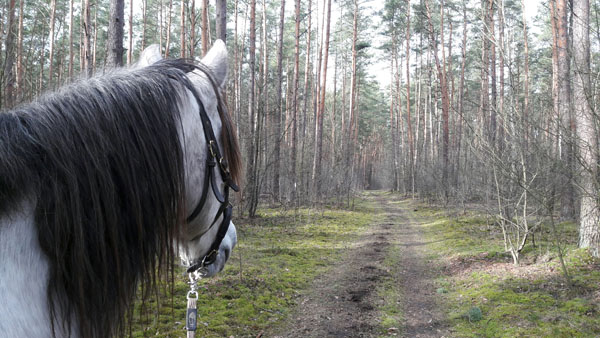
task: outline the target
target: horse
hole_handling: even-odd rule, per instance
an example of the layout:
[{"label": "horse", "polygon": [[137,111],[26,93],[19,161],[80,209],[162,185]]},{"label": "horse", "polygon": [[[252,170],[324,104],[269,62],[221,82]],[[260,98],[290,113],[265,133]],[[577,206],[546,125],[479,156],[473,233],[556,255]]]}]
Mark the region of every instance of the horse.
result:
[{"label": "horse", "polygon": [[203,276],[211,276],[222,270],[237,240],[236,229],[231,220],[231,207],[228,200],[228,188],[235,188],[241,169],[241,159],[235,130],[219,92],[227,76],[227,51],[224,43],[219,39],[201,61],[162,59],[158,45],[143,51],[138,62],[130,67],[113,70],[104,75],[75,81],[52,93],[45,94],[31,103],[0,114],[0,337],[103,337],[122,336],[128,326],[126,318],[140,290],[156,289],[157,281],[167,276],[172,280],[176,255],[192,271],[201,268]]}]

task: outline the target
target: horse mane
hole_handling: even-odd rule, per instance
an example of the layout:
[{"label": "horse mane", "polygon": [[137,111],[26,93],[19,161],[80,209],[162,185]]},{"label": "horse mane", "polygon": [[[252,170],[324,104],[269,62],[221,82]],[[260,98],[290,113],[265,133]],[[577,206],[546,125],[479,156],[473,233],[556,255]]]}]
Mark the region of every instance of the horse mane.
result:
[{"label": "horse mane", "polygon": [[[186,75],[190,68],[198,66],[184,60],[164,60],[138,70],[119,70],[104,76],[80,81],[45,96],[31,104],[0,115],[0,216],[24,198],[30,198],[36,203],[35,219],[40,245],[49,260],[48,300],[53,332],[70,332],[73,320],[78,323],[79,334],[83,337],[123,336],[126,314],[136,297],[139,282],[147,293],[156,288],[156,281],[173,269],[174,242],[182,232],[184,201],[184,186],[183,155],[178,136],[181,103],[186,87],[194,90]],[[241,166],[235,130],[227,112],[219,109],[223,125],[222,133],[224,149],[233,177],[238,179]]]}]

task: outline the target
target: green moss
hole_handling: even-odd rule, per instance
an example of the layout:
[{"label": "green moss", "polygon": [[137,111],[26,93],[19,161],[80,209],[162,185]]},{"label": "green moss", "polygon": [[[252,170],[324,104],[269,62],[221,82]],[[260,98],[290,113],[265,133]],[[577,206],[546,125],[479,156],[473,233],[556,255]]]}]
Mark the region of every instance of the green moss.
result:
[{"label": "green moss", "polygon": [[403,314],[401,309],[402,297],[401,291],[398,285],[398,280],[402,271],[400,262],[401,252],[400,246],[391,243],[386,253],[386,257],[382,267],[390,272],[382,279],[377,287],[377,295],[380,301],[380,305],[378,309],[380,313],[380,333],[383,337],[389,334],[398,334],[397,330],[402,327],[403,319]]},{"label": "green moss", "polygon": [[[216,277],[201,281],[198,303],[198,337],[256,336],[264,329],[282,321],[290,312],[301,292],[307,289],[314,277],[330,268],[341,256],[350,241],[360,235],[378,216],[364,199],[356,199],[354,210],[344,210],[330,207],[319,210],[307,208],[289,211],[281,209],[259,209],[257,219],[237,219],[239,241],[224,271]],[[148,301],[143,312],[137,304],[134,316],[135,320],[133,336],[172,337],[184,336],[187,284],[183,269],[176,271],[176,279],[172,294],[166,287],[160,294],[162,305],[158,311],[156,302]],[[157,311],[161,315],[155,320]],[[140,312],[148,314],[139,316]]]},{"label": "green moss", "polygon": [[[600,262],[592,258],[585,250],[575,249],[577,230],[573,223],[562,223],[557,226],[566,245],[565,258],[574,285],[569,288],[561,275],[555,250],[543,235],[536,249],[529,245],[522,253],[524,259],[530,258],[530,268],[547,272],[531,275],[505,270],[486,270],[494,265],[511,263],[510,255],[503,252],[502,232],[486,218],[473,213],[458,217],[448,217],[444,211],[420,206],[417,213],[428,240],[432,259],[455,266],[437,279],[438,286],[447,289],[449,293],[438,293],[446,312],[453,336],[460,337],[593,337],[600,335],[600,310],[592,297],[600,293]],[[470,320],[469,309],[479,307],[484,315],[481,321]],[[534,255],[547,255],[546,259],[536,264]],[[468,269],[469,273],[462,273],[463,269]]]}]

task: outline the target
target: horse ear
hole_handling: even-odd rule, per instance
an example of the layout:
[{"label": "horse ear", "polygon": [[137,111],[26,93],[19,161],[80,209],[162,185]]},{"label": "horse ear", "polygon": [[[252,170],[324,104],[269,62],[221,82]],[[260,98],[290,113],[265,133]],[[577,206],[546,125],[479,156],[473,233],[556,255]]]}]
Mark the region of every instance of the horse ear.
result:
[{"label": "horse ear", "polygon": [[221,88],[224,84],[227,76],[228,61],[227,60],[227,50],[225,44],[222,40],[216,40],[211,48],[201,61],[203,64],[207,66],[213,71],[217,83]]},{"label": "horse ear", "polygon": [[134,66],[134,68],[142,68],[150,65],[162,59],[161,50],[159,44],[153,44],[143,50],[138,61]]}]

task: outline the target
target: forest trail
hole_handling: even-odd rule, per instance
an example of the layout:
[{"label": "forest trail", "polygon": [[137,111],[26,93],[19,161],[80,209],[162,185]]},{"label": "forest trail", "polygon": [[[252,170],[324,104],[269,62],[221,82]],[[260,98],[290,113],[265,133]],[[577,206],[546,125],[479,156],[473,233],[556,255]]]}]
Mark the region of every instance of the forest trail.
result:
[{"label": "forest trail", "polygon": [[[378,337],[383,335],[409,337],[448,337],[443,320],[435,304],[434,270],[430,263],[426,261],[426,246],[413,210],[413,204],[407,201],[400,202],[393,195],[380,193],[367,195],[382,216],[380,221],[374,224],[357,240],[347,244],[347,251],[339,262],[331,270],[315,279],[309,293],[300,298],[299,304],[285,324],[272,333],[265,333],[263,337]],[[391,279],[400,296],[401,301],[396,305],[403,314],[402,327],[387,328],[387,333],[382,330],[378,308],[383,302],[377,290],[383,279]],[[390,253],[401,256],[394,259],[401,264],[395,272],[385,267],[384,262]]]}]

